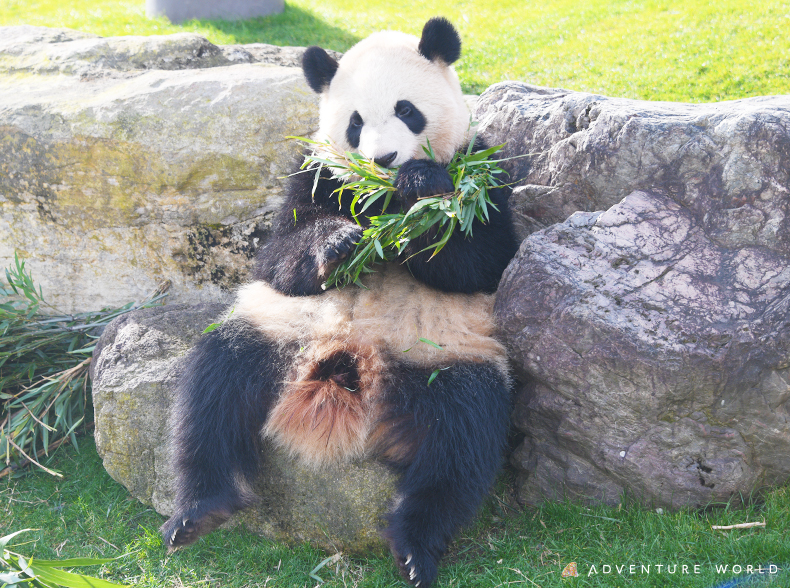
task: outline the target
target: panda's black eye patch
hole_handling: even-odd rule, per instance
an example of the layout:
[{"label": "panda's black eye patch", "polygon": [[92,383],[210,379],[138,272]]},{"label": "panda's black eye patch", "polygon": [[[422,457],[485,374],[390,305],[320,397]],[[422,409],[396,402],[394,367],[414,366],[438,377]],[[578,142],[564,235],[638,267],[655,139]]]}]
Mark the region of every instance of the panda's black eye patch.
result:
[{"label": "panda's black eye patch", "polygon": [[399,100],[395,106],[395,114],[409,129],[415,135],[420,133],[424,130],[426,123],[425,117],[414,104],[407,100]]},{"label": "panda's black eye patch", "polygon": [[356,149],[359,145],[361,132],[364,122],[362,118],[357,111],[354,111],[351,116],[349,122],[346,132],[347,141],[351,147]]}]

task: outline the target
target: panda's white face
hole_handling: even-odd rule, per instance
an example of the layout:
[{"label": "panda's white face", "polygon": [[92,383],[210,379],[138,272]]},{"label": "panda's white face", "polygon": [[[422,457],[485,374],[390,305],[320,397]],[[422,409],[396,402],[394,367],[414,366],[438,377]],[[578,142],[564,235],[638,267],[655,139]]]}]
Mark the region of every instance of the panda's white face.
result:
[{"label": "panda's white face", "polygon": [[387,31],[373,34],[350,49],[339,62],[330,83],[322,87],[319,138],[330,140],[343,150],[358,152],[388,167],[398,166],[410,159],[427,157],[422,149],[429,141],[438,161],[447,163],[464,142],[469,123],[469,115],[458,79],[452,67],[440,58],[428,59],[419,50],[420,39],[403,33]]}]

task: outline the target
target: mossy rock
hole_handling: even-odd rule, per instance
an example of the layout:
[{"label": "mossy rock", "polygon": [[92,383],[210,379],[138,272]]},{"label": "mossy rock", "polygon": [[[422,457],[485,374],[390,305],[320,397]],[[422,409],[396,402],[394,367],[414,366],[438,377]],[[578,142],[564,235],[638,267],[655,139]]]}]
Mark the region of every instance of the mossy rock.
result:
[{"label": "mossy rock", "polygon": [[[92,373],[97,449],[109,474],[128,489],[132,495],[168,517],[173,512],[172,471],[170,466],[167,423],[174,385],[182,358],[201,333],[223,310],[222,305],[177,305],[137,311],[118,318],[106,328],[95,350]],[[367,461],[316,470],[299,464],[281,450],[265,444],[261,456],[262,470],[256,485],[259,503],[239,513],[228,522],[228,526],[242,525],[266,538],[288,543],[306,541],[321,547],[359,553],[384,549],[378,532],[394,491],[394,474],[379,462]]]}]

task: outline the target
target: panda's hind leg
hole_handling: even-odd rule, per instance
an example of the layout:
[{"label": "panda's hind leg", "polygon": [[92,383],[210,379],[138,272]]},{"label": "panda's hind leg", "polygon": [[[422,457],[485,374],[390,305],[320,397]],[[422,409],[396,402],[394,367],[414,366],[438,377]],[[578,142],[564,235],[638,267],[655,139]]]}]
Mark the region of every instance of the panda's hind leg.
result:
[{"label": "panda's hind leg", "polygon": [[458,529],[472,519],[491,486],[499,469],[507,437],[510,406],[510,398],[507,381],[492,364],[455,364],[442,372],[428,385],[431,370],[412,368],[397,370],[396,389],[387,395],[384,415],[376,434],[379,453],[402,471],[395,508],[388,516],[388,526],[383,532],[403,577],[413,585],[425,588],[436,579],[438,563]]},{"label": "panda's hind leg", "polygon": [[203,336],[187,357],[176,391],[176,398],[170,421],[174,473],[175,513],[160,529],[166,546],[172,550],[192,543],[225,522],[234,512],[257,501],[251,488],[259,469],[260,432],[279,390],[283,367],[277,346],[243,319],[227,320],[215,330]]}]

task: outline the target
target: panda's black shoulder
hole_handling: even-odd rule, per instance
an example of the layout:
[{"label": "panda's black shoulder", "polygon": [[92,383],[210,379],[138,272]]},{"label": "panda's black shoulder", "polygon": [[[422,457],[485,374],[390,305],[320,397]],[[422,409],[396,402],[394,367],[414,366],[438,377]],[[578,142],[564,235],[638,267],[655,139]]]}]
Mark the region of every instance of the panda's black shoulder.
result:
[{"label": "panda's black shoulder", "polygon": [[285,189],[283,204],[280,211],[289,215],[295,208],[297,214],[304,209],[315,210],[325,209],[329,211],[338,210],[338,200],[335,191],[342,186],[342,182],[335,177],[326,166],[320,168],[314,167],[307,169],[299,169],[290,175]]}]

